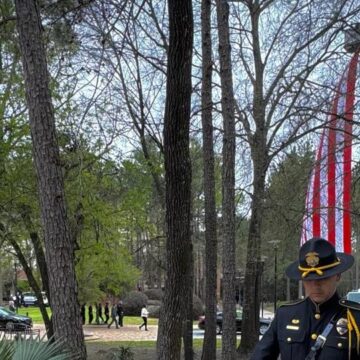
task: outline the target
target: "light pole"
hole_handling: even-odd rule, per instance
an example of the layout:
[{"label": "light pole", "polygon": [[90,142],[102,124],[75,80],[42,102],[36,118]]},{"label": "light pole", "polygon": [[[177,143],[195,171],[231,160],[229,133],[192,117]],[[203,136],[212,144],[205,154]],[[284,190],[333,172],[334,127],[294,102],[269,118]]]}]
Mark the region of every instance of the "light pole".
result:
[{"label": "light pole", "polygon": [[268,242],[273,245],[274,249],[274,295],[274,300],[273,298],[274,304],[274,315],[275,315],[277,307],[277,255],[278,245],[280,241],[281,240],[273,240]]},{"label": "light pole", "polygon": [[268,257],[263,255],[261,256],[260,265],[260,293],[261,299],[260,297],[261,305],[261,316],[263,319],[264,315],[264,292],[263,277],[264,265],[265,261],[267,258]]}]

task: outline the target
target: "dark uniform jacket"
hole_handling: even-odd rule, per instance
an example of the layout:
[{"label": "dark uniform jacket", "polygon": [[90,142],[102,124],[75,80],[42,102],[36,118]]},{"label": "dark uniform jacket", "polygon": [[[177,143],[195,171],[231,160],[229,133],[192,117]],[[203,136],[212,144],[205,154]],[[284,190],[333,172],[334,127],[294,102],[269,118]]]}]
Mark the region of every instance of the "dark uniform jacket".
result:
[{"label": "dark uniform jacket", "polygon": [[[310,351],[316,340],[318,335],[321,335],[323,331],[335,314],[334,326],[328,336],[323,348],[319,350],[316,356],[315,360],[360,360],[360,356],[357,351],[358,339],[355,329],[349,331],[347,319],[349,310],[358,327],[360,328],[360,309],[359,304],[340,299],[337,293],[331,299],[320,305],[314,303],[308,298],[294,304],[286,305],[279,308],[273,321],[269,329],[255,348],[254,354],[252,355],[251,360],[277,360],[280,353],[282,360],[304,360]],[[351,343],[349,352],[349,333],[351,333]]]}]

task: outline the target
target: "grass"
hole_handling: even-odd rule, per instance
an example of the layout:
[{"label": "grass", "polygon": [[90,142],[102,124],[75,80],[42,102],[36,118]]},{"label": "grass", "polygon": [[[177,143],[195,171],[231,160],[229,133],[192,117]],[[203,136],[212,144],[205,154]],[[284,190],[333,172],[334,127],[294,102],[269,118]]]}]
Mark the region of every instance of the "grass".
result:
[{"label": "grass", "polygon": [[[41,324],[43,323],[43,319],[39,308],[37,307],[22,307],[18,309],[18,314],[21,315],[29,316],[33,321],[33,323],[37,324]],[[50,317],[51,315],[51,310],[48,306],[46,309],[49,315]]]},{"label": "grass", "polygon": [[[90,344],[96,343],[98,346],[105,347],[110,347],[108,348],[119,346],[134,348],[155,348],[156,346],[156,341],[148,341],[150,340],[142,341],[95,341],[97,340],[91,341],[91,340],[86,342],[87,346]],[[201,349],[203,345],[203,339],[193,339],[193,347],[197,349]],[[217,339],[216,344],[217,348],[221,348],[222,344],[222,340],[221,339]],[[239,341],[238,339],[238,344],[236,345],[239,345]]]},{"label": "grass", "polygon": [[[22,307],[18,309],[18,314],[28,316],[32,318],[34,324],[42,324],[43,322],[42,316],[38,307]],[[142,323],[142,319],[141,317],[131,316],[124,316],[123,321],[124,325],[137,325],[137,326]],[[157,325],[158,323],[158,319],[153,318],[149,318],[148,321],[148,325]],[[47,309],[49,316],[51,316],[51,310],[48,306],[46,309]],[[92,324],[96,324],[95,320],[95,316]],[[86,315],[86,324],[88,323],[88,319]],[[103,317],[104,319],[104,314]]]}]

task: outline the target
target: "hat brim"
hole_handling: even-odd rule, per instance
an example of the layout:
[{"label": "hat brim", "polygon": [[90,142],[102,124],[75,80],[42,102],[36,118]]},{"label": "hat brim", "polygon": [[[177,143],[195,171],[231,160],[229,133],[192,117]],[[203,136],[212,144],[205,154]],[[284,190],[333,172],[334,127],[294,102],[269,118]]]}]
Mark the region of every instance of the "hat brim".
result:
[{"label": "hat brim", "polygon": [[340,260],[340,264],[329,269],[323,270],[323,275],[319,275],[315,272],[311,272],[305,277],[307,278],[302,278],[302,272],[298,269],[299,265],[299,261],[294,262],[288,266],[285,272],[288,277],[293,280],[318,280],[327,278],[332,276],[338,274],[342,273],[349,269],[353,264],[354,260],[353,256],[343,253],[336,253],[339,260]]}]

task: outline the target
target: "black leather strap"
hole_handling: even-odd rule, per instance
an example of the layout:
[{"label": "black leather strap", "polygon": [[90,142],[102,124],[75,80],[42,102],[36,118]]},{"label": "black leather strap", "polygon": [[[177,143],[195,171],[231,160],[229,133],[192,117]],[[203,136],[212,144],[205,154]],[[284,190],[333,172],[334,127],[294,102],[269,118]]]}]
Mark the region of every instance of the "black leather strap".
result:
[{"label": "black leather strap", "polygon": [[315,360],[316,355],[319,350],[323,347],[327,339],[327,337],[331,331],[334,326],[338,313],[335,313],[323,331],[317,338],[315,343],[311,348],[310,353],[306,356],[305,360]]}]

